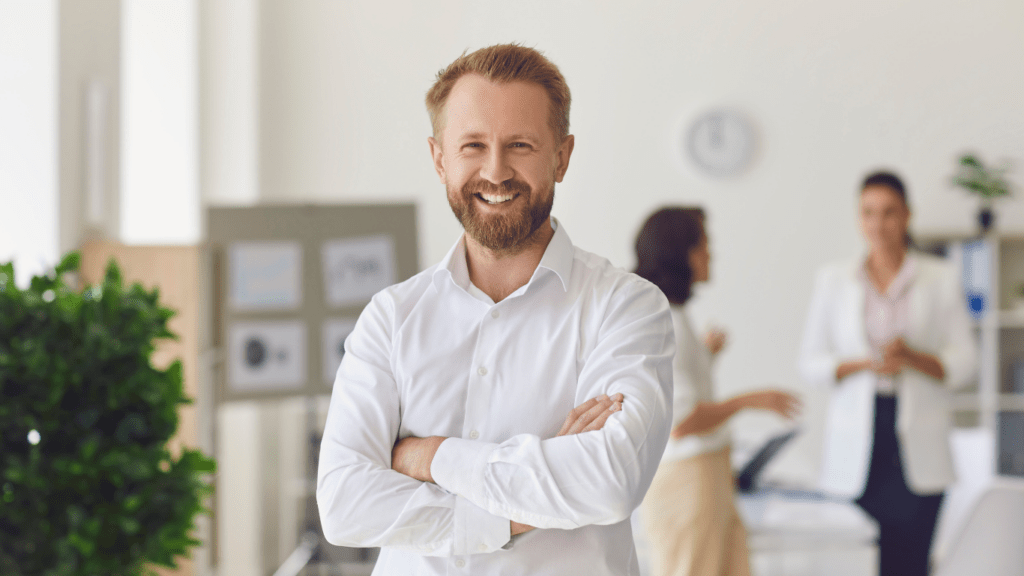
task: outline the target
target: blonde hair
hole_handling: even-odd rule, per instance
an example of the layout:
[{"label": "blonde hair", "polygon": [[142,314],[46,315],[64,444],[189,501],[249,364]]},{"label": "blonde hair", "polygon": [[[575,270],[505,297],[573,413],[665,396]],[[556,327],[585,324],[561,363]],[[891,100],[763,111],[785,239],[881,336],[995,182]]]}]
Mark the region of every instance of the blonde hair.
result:
[{"label": "blonde hair", "polygon": [[551,105],[549,123],[559,143],[569,134],[569,115],[571,96],[566,81],[557,67],[537,50],[512,43],[486,47],[469,54],[464,53],[449,65],[437,73],[436,81],[426,94],[426,104],[435,138],[439,137],[444,124],[444,110],[447,99],[453,87],[464,74],[477,73],[490,81],[499,83],[528,82],[541,86],[548,94]]}]

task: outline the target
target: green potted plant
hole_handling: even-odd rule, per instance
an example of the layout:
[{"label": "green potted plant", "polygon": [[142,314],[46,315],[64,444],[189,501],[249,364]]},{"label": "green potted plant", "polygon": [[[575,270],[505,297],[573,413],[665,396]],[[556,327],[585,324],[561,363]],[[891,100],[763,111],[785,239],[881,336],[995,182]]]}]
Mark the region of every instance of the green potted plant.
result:
[{"label": "green potted plant", "polygon": [[980,197],[981,205],[978,215],[978,221],[983,233],[987,232],[994,223],[993,202],[998,198],[1011,196],[1012,192],[1010,182],[1004,177],[1011,167],[1007,164],[998,167],[986,166],[976,155],[968,153],[961,156],[957,173],[952,180],[954,184],[965,189],[969,193]]},{"label": "green potted plant", "polygon": [[1011,306],[1019,313],[1024,315],[1024,282],[1018,282],[1011,287],[1010,294]]},{"label": "green potted plant", "polygon": [[203,511],[214,462],[197,450],[185,449],[173,455],[166,445],[178,427],[178,407],[191,401],[184,394],[180,360],[163,370],[150,365],[155,340],[174,337],[166,325],[174,313],[160,304],[157,290],[147,291],[140,284],[124,287],[118,266],[111,260],[102,283],[78,291],[66,279],[79,268],[78,253],[66,256],[52,274],[33,278],[27,288],[16,287],[13,263],[0,265],[0,573],[6,576],[39,575],[134,575],[152,573],[152,565],[175,567],[177,558],[199,543],[192,535],[196,516]]}]

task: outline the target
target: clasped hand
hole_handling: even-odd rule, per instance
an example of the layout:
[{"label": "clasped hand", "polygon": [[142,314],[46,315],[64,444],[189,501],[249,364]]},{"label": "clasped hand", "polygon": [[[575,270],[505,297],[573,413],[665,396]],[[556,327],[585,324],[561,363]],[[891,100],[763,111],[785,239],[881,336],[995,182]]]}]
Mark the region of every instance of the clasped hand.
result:
[{"label": "clasped hand", "polygon": [[900,372],[902,368],[910,363],[912,351],[902,338],[895,338],[883,347],[882,351],[881,358],[873,362],[871,369],[876,373],[887,376],[891,376]]}]

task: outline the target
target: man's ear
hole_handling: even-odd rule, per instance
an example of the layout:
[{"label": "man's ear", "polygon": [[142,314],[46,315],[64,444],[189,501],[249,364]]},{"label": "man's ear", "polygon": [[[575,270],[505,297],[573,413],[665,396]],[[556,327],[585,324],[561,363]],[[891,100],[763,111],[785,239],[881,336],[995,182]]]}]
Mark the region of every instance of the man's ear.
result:
[{"label": "man's ear", "polygon": [[439,177],[440,182],[444,185],[446,181],[443,161],[443,155],[441,143],[433,137],[428,137],[428,142],[434,168]]},{"label": "man's ear", "polygon": [[574,148],[574,136],[570,134],[566,136],[556,153],[557,163],[555,173],[555,181],[561,183],[567,170],[572,152]]}]

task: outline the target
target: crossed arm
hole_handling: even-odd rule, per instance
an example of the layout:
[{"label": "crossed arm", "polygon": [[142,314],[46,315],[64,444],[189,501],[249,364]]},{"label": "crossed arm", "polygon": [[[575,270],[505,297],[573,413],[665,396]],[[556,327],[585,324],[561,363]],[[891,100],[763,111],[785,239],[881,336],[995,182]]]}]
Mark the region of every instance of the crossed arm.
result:
[{"label": "crossed arm", "polygon": [[[410,436],[399,440],[392,451],[392,469],[421,482],[434,482],[430,469],[435,453],[446,438],[438,436],[419,438]],[[603,428],[609,416],[622,409],[623,395],[619,393],[612,396],[605,395],[591,399],[576,407],[570,412],[556,437],[582,433]],[[514,536],[532,530],[532,526],[510,520],[510,534]]]},{"label": "crossed arm", "polygon": [[593,524],[609,524],[621,521],[638,505],[652,478],[667,439],[671,401],[671,360],[674,344],[667,304],[660,308],[648,298],[622,304],[603,318],[601,333],[577,377],[579,397],[622,394],[624,399],[598,398],[575,409],[557,437],[545,438],[522,433],[500,443],[454,438],[429,437],[394,443],[402,428],[402,404],[390,361],[394,312],[379,304],[368,306],[346,343],[346,355],[339,372],[321,446],[317,491],[321,520],[327,541],[344,546],[385,547],[426,555],[443,556],[495,552],[507,544],[513,531],[529,527],[570,529]]}]

